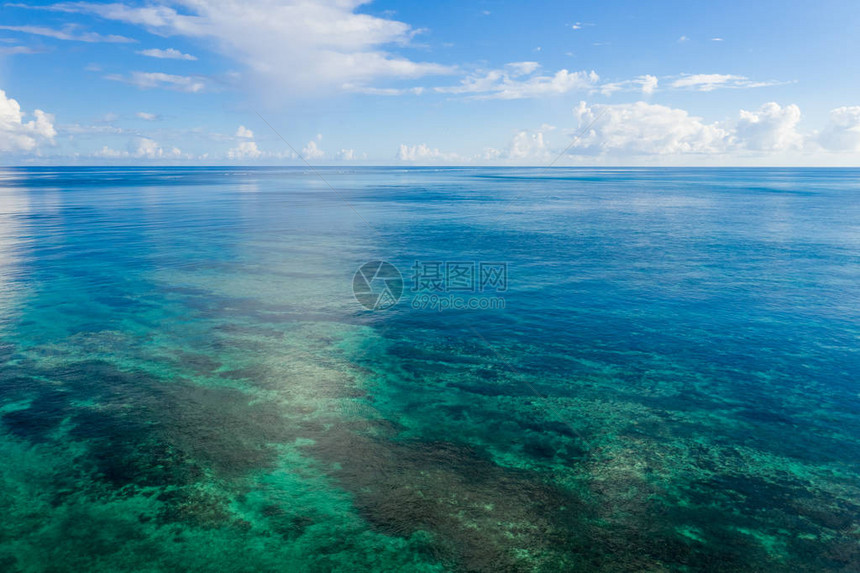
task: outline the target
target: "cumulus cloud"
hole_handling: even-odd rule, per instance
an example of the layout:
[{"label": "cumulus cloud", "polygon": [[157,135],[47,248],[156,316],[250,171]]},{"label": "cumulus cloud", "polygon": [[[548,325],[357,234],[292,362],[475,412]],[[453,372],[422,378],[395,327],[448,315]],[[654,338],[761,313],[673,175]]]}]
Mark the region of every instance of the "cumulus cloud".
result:
[{"label": "cumulus cloud", "polygon": [[514,136],[508,155],[512,159],[543,159],[548,158],[546,144],[544,140],[544,131],[540,130],[535,132],[521,131]]},{"label": "cumulus cloud", "polygon": [[470,157],[442,153],[425,145],[415,146],[401,145],[398,160],[422,163],[463,162],[548,165],[564,150],[578,162],[587,163],[595,162],[669,164],[723,164],[728,161],[743,164],[767,163],[828,162],[818,153],[823,150],[843,154],[854,153],[849,161],[855,162],[860,155],[860,106],[845,106],[833,109],[827,126],[819,132],[802,133],[797,130],[802,115],[797,105],[768,103],[754,111],[740,110],[737,116],[709,123],[685,110],[641,101],[627,104],[589,104],[582,102],[573,110],[579,128],[568,132],[573,139],[550,141],[550,134],[556,129],[550,125],[516,131],[508,146],[486,148],[483,153]]},{"label": "cumulus cloud", "polygon": [[830,114],[830,120],[828,124],[818,137],[818,143],[824,148],[830,151],[847,152],[860,152],[860,106],[844,106],[832,110]]},{"label": "cumulus cloud", "polygon": [[111,159],[133,158],[147,160],[174,159],[179,159],[188,158],[179,148],[173,147],[166,149],[159,145],[155,140],[144,137],[140,137],[129,143],[129,151],[117,150],[105,145],[99,152],[93,154],[97,157]]},{"label": "cumulus cloud", "polygon": [[200,78],[189,76],[185,76],[169,74],[158,72],[149,72],[133,71],[129,76],[115,75],[108,75],[104,78],[115,81],[119,81],[130,84],[142,89],[160,88],[191,93],[197,93],[205,90],[205,84]]},{"label": "cumulus cloud", "polygon": [[85,42],[86,43],[133,43],[137,40],[117,35],[109,35],[105,36],[92,32],[77,31],[81,28],[74,24],[67,24],[60,29],[38,26],[16,26],[0,25],[0,30],[4,30],[42,36],[60,40]]},{"label": "cumulus cloud", "polygon": [[656,89],[658,85],[658,78],[654,76],[650,75],[644,75],[633,81],[637,82],[641,86],[641,90],[643,94],[652,94]]},{"label": "cumulus cloud", "polygon": [[[240,125],[232,137],[221,135],[217,136],[217,140],[221,141],[225,139],[231,140],[235,142],[235,146],[230,149],[226,152],[226,158],[235,161],[296,159],[297,155],[293,151],[289,150],[282,152],[271,152],[260,149],[254,138],[254,132],[250,129],[243,125]],[[322,136],[318,135],[316,141],[321,140]],[[309,155],[318,157],[313,154]]]},{"label": "cumulus cloud", "polygon": [[95,158],[96,157],[108,159],[114,159],[125,158],[130,157],[131,154],[127,151],[116,150],[108,146],[104,146],[99,152],[94,153]]},{"label": "cumulus cloud", "polygon": [[[627,104],[589,106],[583,101],[573,110],[581,129],[589,128],[570,146],[574,154],[609,154],[621,156],[653,155],[726,154],[739,158],[755,155],[814,151],[808,144],[812,140],[797,130],[802,115],[797,104],[781,105],[773,102],[765,104],[755,111],[740,110],[737,119],[709,123],[680,109],[643,102]],[[845,151],[860,150],[860,106],[833,109],[829,126],[818,136],[819,143],[825,148]]]},{"label": "cumulus cloud", "polygon": [[228,150],[227,155],[229,159],[237,160],[246,159],[257,159],[263,156],[255,141],[242,141],[234,148]]},{"label": "cumulus cloud", "polygon": [[758,111],[751,111],[741,110],[736,129],[736,134],[740,144],[751,150],[768,151],[798,150],[802,148],[804,143],[804,138],[796,129],[801,117],[801,111],[797,105],[791,105],[781,106],[774,102],[763,105]]},{"label": "cumulus cloud", "polygon": [[435,88],[438,93],[465,95],[477,99],[519,99],[564,94],[571,91],[593,88],[600,78],[594,71],[589,72],[583,71],[573,72],[563,69],[551,75],[536,74],[539,67],[536,62],[515,62],[507,65],[503,68],[471,75],[463,79],[459,85]]},{"label": "cumulus cloud", "polygon": [[138,145],[134,154],[136,158],[157,159],[168,157],[177,158],[181,157],[182,153],[178,148],[174,147],[167,151],[166,151],[154,140],[147,138],[140,138],[138,141]]},{"label": "cumulus cloud", "polygon": [[311,140],[302,150],[302,156],[307,160],[313,159],[317,159],[321,158],[325,156],[325,152],[319,148],[318,144],[322,139],[322,135],[318,134],[315,139]]},{"label": "cumulus cloud", "polygon": [[367,155],[365,153],[359,154],[353,149],[341,149],[337,154],[337,159],[343,161],[354,161],[367,158]]},{"label": "cumulus cloud", "polygon": [[329,89],[342,89],[344,85],[363,86],[378,80],[411,78],[452,72],[452,68],[434,63],[418,62],[390,53],[386,46],[406,45],[418,31],[400,21],[356,12],[368,0],[260,0],[251,4],[224,0],[157,0],[146,4],[76,2],[56,4],[50,8],[59,11],[93,14],[106,19],[137,25],[162,36],[181,36],[212,42],[222,53],[244,65],[249,75],[277,94],[307,94]]},{"label": "cumulus cloud", "polygon": [[554,126],[544,124],[539,129],[529,130],[517,130],[506,149],[488,148],[475,159],[489,161],[502,161],[514,163],[547,164],[558,152],[552,152],[546,139],[546,134],[554,130]]},{"label": "cumulus cloud", "polygon": [[254,136],[253,131],[240,124],[234,136],[239,139],[237,146],[227,151],[227,157],[233,160],[256,159],[263,157],[263,153],[258,147],[255,141],[253,140]]},{"label": "cumulus cloud", "polygon": [[716,153],[724,151],[730,142],[730,132],[716,123],[708,124],[698,117],[692,116],[685,110],[643,102],[628,104],[587,106],[586,102],[581,102],[574,111],[581,129],[591,126],[573,145],[573,149],[581,153],[663,154]]},{"label": "cumulus cloud", "polygon": [[156,121],[160,117],[156,114],[145,112],[137,112],[136,115],[137,118],[147,121]]},{"label": "cumulus cloud", "polygon": [[448,153],[442,152],[435,148],[430,148],[427,144],[411,145],[401,144],[396,155],[398,161],[418,163],[428,163],[446,161],[459,161],[460,157],[454,153]]},{"label": "cumulus cloud", "polygon": [[33,113],[34,119],[24,122],[25,115],[18,102],[14,99],[7,97],[5,91],[0,90],[0,152],[34,152],[40,143],[49,142],[57,135],[53,123],[53,116],[37,109]]},{"label": "cumulus cloud", "polygon": [[165,49],[149,49],[138,51],[137,53],[145,56],[160,59],[171,59],[193,61],[198,59],[194,56],[180,51],[173,48]]}]

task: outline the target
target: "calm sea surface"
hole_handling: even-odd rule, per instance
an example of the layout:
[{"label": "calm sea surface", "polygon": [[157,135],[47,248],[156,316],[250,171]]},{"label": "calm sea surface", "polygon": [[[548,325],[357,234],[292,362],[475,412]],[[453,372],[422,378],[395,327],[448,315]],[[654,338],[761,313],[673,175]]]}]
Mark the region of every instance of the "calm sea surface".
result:
[{"label": "calm sea surface", "polygon": [[[860,170],[504,169],[322,169],[323,178],[301,169],[185,168],[0,169],[0,572],[315,571],[631,571],[860,571]],[[366,311],[367,292],[391,308]]]}]

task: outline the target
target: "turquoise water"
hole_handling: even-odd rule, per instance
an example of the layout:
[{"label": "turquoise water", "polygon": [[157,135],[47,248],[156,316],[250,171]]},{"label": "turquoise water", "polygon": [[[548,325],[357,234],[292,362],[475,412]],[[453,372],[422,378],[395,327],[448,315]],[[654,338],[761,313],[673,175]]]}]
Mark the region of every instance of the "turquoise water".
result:
[{"label": "turquoise water", "polygon": [[[0,571],[860,571],[860,170],[502,169],[325,169],[321,175],[298,169],[42,169],[0,170]],[[416,261],[505,262],[508,289],[492,293],[505,307],[479,310],[414,309],[409,274]],[[352,294],[357,267],[379,259],[400,268],[407,286],[399,303],[384,311],[366,311]]]}]

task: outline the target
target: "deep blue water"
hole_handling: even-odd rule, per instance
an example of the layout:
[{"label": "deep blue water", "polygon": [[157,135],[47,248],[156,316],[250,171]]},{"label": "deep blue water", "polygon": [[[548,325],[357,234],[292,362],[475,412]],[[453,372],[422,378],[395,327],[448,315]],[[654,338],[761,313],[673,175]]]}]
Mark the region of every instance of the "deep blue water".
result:
[{"label": "deep blue water", "polygon": [[[86,168],[0,170],[0,571],[860,571],[860,169],[414,169]],[[387,261],[403,275],[399,302],[384,310],[366,310],[354,294],[356,270],[370,261]],[[504,269],[504,282],[482,280],[481,269]],[[474,304],[477,308],[437,309],[430,302]],[[393,285],[368,276],[371,294]]]}]

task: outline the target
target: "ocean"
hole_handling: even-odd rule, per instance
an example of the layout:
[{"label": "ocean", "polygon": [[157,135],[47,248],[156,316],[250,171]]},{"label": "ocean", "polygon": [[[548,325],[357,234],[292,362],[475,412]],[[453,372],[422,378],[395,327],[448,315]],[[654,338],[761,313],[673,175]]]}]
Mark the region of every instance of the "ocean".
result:
[{"label": "ocean", "polygon": [[0,168],[0,572],[363,571],[661,571],[860,571],[860,169],[201,168],[45,168]]}]

